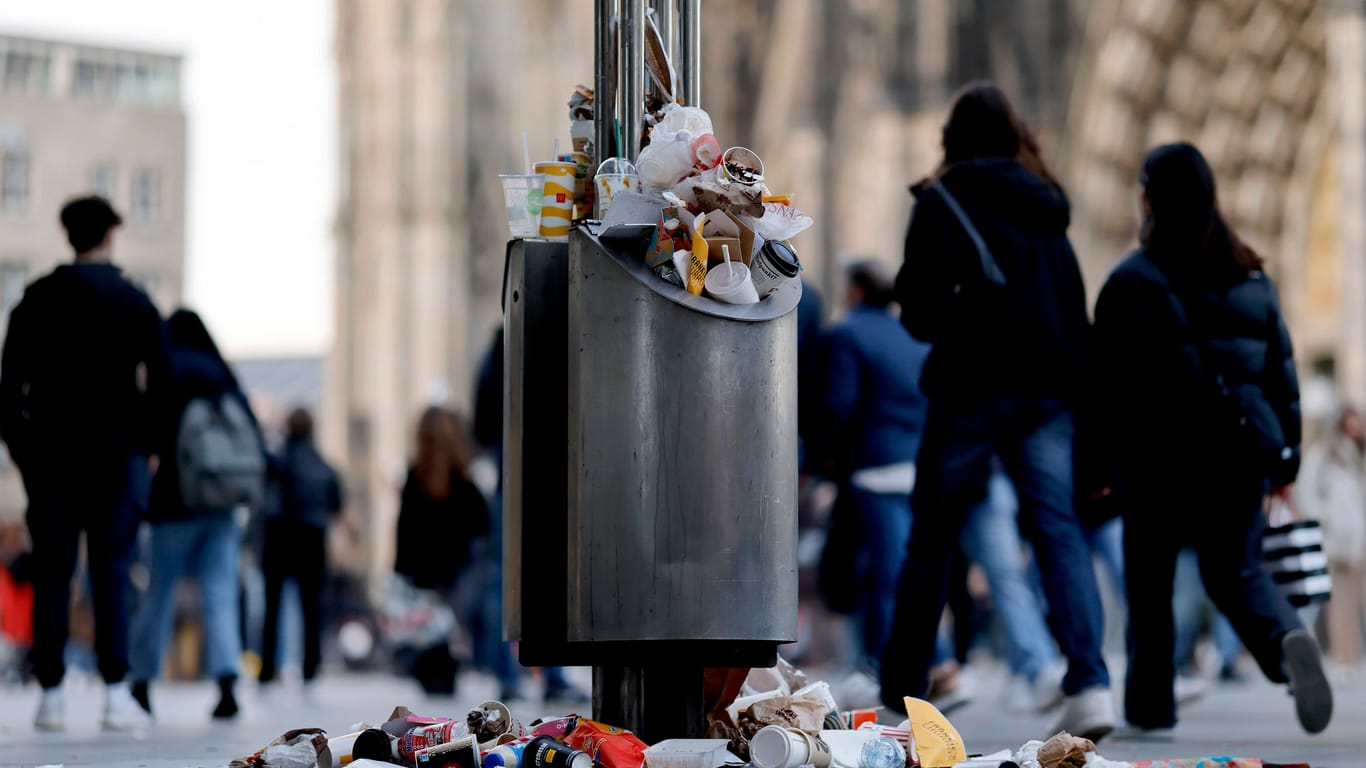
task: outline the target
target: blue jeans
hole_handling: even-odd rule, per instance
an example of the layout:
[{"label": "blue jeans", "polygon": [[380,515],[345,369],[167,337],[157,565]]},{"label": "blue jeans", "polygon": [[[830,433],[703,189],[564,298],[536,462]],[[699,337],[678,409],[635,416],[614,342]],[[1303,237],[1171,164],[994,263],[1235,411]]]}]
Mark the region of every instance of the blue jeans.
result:
[{"label": "blue jeans", "polygon": [[1095,526],[1083,526],[1083,535],[1089,547],[1100,559],[1111,580],[1115,593],[1122,598],[1125,592],[1123,538],[1123,523],[1122,518],[1117,517]]},{"label": "blue jeans", "polygon": [[926,617],[937,617],[945,606],[951,563],[970,512],[986,496],[994,456],[999,456],[1020,497],[1021,520],[1039,558],[1044,591],[1060,631],[1059,642],[1070,666],[1062,686],[1067,695],[1110,684],[1102,654],[1103,616],[1094,571],[1073,505],[1073,423],[1071,411],[1057,401],[1036,398],[983,396],[959,399],[932,398],[917,466],[918,476],[912,504],[916,508],[905,566],[900,578],[893,629],[881,667],[882,697],[887,706],[900,706],[902,695],[923,696],[928,689],[928,672],[934,656],[935,636]]},{"label": "blue jeans", "polygon": [[[903,567],[912,526],[910,494],[874,493],[847,485],[839,492],[850,494],[858,518],[860,550],[858,554],[855,587],[859,596],[858,615],[862,649],[861,664],[875,669],[891,631],[896,605],[897,582]],[[952,642],[946,632],[939,631],[933,664],[953,658]],[[937,613],[934,622],[938,626]]]},{"label": "blue jeans", "polygon": [[196,579],[202,591],[206,654],[204,669],[213,678],[237,676],[241,648],[238,582],[240,532],[232,513],[221,513],[197,518],[156,523],[151,526],[150,581],[143,604],[133,622],[131,660],[132,676],[135,681],[147,681],[158,677],[164,652],[172,633],[175,607],[174,588],[181,577],[190,576]]},{"label": "blue jeans", "polygon": [[1032,585],[1024,558],[1017,522],[1018,505],[1009,478],[998,472],[990,478],[987,499],[970,511],[962,539],[965,554],[983,569],[991,591],[994,607],[1006,637],[1006,663],[1011,673],[1032,681],[1046,668],[1058,660],[1059,655],[1043,616],[1043,611]]}]

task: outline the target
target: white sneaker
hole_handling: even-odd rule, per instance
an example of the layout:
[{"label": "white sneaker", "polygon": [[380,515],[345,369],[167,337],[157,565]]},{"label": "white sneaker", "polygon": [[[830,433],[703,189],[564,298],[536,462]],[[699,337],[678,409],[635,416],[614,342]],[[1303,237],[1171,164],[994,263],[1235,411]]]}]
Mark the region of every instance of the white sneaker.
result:
[{"label": "white sneaker", "polygon": [[1189,704],[1202,698],[1208,690],[1208,682],[1202,678],[1184,674],[1177,674],[1174,680],[1173,691],[1175,703],[1179,706]]},{"label": "white sneaker", "polygon": [[1116,720],[1113,701],[1110,690],[1104,687],[1094,687],[1064,698],[1063,711],[1054,731],[1065,731],[1075,736],[1098,742],[1115,728]]},{"label": "white sneaker", "polygon": [[128,682],[107,684],[105,706],[102,726],[105,731],[130,731],[146,729],[151,725],[151,718],[132,696]]},{"label": "white sneaker", "polygon": [[1031,684],[1034,704],[1035,708],[1041,712],[1048,712],[1060,705],[1065,697],[1061,687],[1067,671],[1067,663],[1061,660],[1049,665],[1043,669]]},{"label": "white sneaker", "polygon": [[55,732],[66,730],[66,712],[63,692],[61,687],[43,688],[37,714],[35,718],[35,726],[38,731]]}]

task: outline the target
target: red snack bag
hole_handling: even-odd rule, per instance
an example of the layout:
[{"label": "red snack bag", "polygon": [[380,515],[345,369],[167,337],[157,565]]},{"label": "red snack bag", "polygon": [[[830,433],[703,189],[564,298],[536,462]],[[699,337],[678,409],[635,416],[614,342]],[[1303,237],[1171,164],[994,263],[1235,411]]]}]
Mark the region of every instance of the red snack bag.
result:
[{"label": "red snack bag", "polygon": [[644,763],[644,750],[648,746],[630,731],[585,719],[581,719],[565,741],[569,746],[587,753],[598,763],[606,768],[640,768]]}]

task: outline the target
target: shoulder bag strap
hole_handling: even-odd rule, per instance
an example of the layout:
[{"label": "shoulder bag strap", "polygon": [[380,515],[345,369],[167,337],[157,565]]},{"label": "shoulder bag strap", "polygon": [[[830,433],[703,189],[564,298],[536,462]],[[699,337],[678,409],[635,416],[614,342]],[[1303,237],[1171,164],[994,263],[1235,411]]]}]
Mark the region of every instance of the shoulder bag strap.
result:
[{"label": "shoulder bag strap", "polygon": [[976,250],[983,275],[989,283],[1004,286],[1007,282],[1004,274],[975,226],[955,198],[942,182],[936,182],[929,187],[937,192],[972,242]]}]

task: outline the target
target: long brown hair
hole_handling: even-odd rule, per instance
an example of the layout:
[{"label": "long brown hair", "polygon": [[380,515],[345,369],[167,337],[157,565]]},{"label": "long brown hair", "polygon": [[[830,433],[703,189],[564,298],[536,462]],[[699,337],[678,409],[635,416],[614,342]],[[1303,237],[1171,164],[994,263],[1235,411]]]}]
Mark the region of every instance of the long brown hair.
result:
[{"label": "long brown hair", "polygon": [[941,135],[944,158],[934,177],[939,178],[954,164],[972,160],[997,157],[1014,159],[1037,176],[1061,189],[1061,185],[1045,164],[1037,141],[1025,122],[1014,109],[1006,95],[993,82],[981,80],[968,83],[958,91]]},{"label": "long brown hair", "polygon": [[450,497],[453,475],[468,479],[468,469],[473,456],[473,451],[460,417],[450,410],[432,405],[422,413],[418,421],[414,470],[417,479],[424,493],[431,498],[441,500]]},{"label": "long brown hair", "polygon": [[1170,261],[1182,255],[1200,255],[1204,263],[1172,264],[1177,267],[1210,269],[1237,277],[1263,268],[1263,259],[1235,233],[1220,210],[1214,174],[1203,154],[1190,143],[1174,143],[1155,147],[1145,158],[1140,179],[1148,204],[1148,209],[1140,235],[1141,242],[1160,259]]}]

